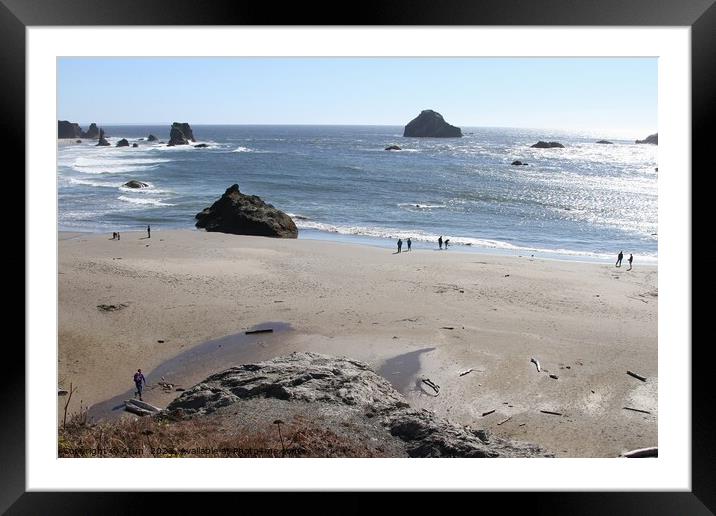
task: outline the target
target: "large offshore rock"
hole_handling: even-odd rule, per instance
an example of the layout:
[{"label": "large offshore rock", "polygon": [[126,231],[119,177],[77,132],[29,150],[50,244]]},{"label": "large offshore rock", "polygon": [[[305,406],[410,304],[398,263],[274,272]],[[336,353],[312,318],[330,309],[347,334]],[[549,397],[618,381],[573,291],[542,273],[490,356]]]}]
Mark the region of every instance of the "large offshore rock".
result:
[{"label": "large offshore rock", "polygon": [[226,190],[222,197],[211,206],[196,215],[196,227],[212,231],[244,235],[250,235],[289,238],[297,238],[298,232],[296,225],[290,216],[262,200],[258,196],[241,194],[238,184],[234,184]]},{"label": "large offshore rock", "polygon": [[535,144],[531,145],[532,148],[564,148],[564,145],[558,142],[554,141],[550,142],[543,141],[539,141]]},{"label": "large offshore rock", "polygon": [[658,133],[656,133],[646,137],[644,140],[636,140],[635,143],[640,144],[651,144],[658,145]]},{"label": "large offshore rock", "polygon": [[412,120],[405,126],[403,137],[462,137],[462,133],[460,128],[448,124],[443,118],[441,114],[431,110],[423,110],[416,118]]},{"label": "large offshore rock", "polygon": [[58,121],[58,139],[65,139],[70,138],[75,139],[83,137],[81,127],[76,123],[72,123],[68,121]]},{"label": "large offshore rock", "polygon": [[192,129],[188,123],[182,123],[174,122],[171,127],[170,132],[170,137],[167,146],[184,145],[189,144],[189,141],[195,141]]}]

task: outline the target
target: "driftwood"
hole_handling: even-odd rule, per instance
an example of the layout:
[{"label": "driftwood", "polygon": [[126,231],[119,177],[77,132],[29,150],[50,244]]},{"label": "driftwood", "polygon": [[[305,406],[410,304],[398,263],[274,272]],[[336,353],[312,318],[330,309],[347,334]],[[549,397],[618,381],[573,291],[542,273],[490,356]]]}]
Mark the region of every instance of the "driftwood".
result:
[{"label": "driftwood", "polygon": [[442,327],[441,328],[441,329],[452,330],[455,328],[451,326],[444,326]]},{"label": "driftwood", "polygon": [[553,379],[558,379],[558,376],[554,374],[550,374],[549,377]]},{"label": "driftwood", "polygon": [[429,379],[425,378],[424,377],[421,381],[433,389],[436,393],[436,395],[439,394],[439,389],[441,388]]},{"label": "driftwood", "polygon": [[58,387],[58,396],[64,396],[68,394],[68,392],[67,390],[59,389]]},{"label": "driftwood", "polygon": [[639,409],[628,407],[623,407],[624,409],[637,412],[648,414],[651,414],[651,412],[646,410]]},{"label": "driftwood", "polygon": [[510,416],[496,424],[501,425],[512,419],[512,416]]},{"label": "driftwood", "polygon": [[483,417],[493,413],[495,412],[495,409],[489,411],[482,413],[482,415]]},{"label": "driftwood", "polygon": [[540,410],[541,414],[542,413],[553,415],[561,416],[564,414],[557,412],[544,410]]},{"label": "driftwood", "polygon": [[627,370],[627,374],[644,382],[646,382],[647,378],[636,373],[631,371]]},{"label": "driftwood", "polygon": [[265,333],[272,333],[273,331],[273,329],[268,328],[270,329],[266,329],[250,330],[245,332],[246,335],[252,334]]},{"label": "driftwood", "polygon": [[538,372],[541,372],[541,367],[539,361],[533,357],[533,358],[530,359],[530,362],[535,364]]},{"label": "driftwood", "polygon": [[459,374],[459,376],[463,376],[468,374],[473,371],[473,368],[471,368]]},{"label": "driftwood", "polygon": [[637,449],[626,452],[621,455],[623,457],[631,458],[654,457],[658,457],[658,447],[648,447],[646,448]]},{"label": "driftwood", "polygon": [[125,400],[125,410],[141,416],[152,415],[158,413],[161,409],[143,401],[134,399]]}]

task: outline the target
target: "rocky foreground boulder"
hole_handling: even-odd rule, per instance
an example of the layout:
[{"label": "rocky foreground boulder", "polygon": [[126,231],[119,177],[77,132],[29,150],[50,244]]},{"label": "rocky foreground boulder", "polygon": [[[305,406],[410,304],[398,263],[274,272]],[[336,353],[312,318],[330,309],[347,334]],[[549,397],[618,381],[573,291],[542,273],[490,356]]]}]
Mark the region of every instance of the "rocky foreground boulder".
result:
[{"label": "rocky foreground boulder", "polygon": [[640,144],[651,144],[658,145],[658,133],[656,133],[646,137],[644,140],[636,140],[635,143]]},{"label": "rocky foreground boulder", "polygon": [[170,132],[170,137],[167,146],[186,145],[190,141],[194,142],[195,140],[192,129],[188,123],[182,123],[174,122],[171,127]]},{"label": "rocky foreground boulder", "polygon": [[552,141],[553,142],[539,141],[535,144],[531,145],[532,148],[564,148],[564,145],[558,142]]},{"label": "rocky foreground boulder", "polygon": [[236,234],[288,238],[297,238],[298,232],[296,225],[290,216],[264,201],[258,196],[241,194],[238,184],[234,184],[226,190],[222,197],[211,206],[196,215],[196,227],[212,231]]},{"label": "rocky foreground boulder", "polygon": [[430,110],[423,110],[416,118],[412,120],[405,126],[403,137],[436,137],[440,138],[451,137],[462,137],[462,133],[460,128],[451,125],[446,122],[440,113]]},{"label": "rocky foreground boulder", "polygon": [[164,409],[158,416],[176,420],[217,416],[242,419],[242,410],[258,400],[262,401],[262,411],[276,412],[275,404],[288,420],[294,407],[308,408],[308,413],[315,414],[317,420],[340,427],[343,422],[350,421],[351,431],[359,435],[373,435],[399,445],[405,454],[412,457],[525,457],[552,456],[537,446],[496,438],[483,430],[473,430],[437,416],[431,411],[411,408],[402,395],[394,389],[388,381],[375,373],[366,364],[346,358],[336,358],[316,353],[300,352],[258,363],[241,365],[213,375],[184,392]]}]

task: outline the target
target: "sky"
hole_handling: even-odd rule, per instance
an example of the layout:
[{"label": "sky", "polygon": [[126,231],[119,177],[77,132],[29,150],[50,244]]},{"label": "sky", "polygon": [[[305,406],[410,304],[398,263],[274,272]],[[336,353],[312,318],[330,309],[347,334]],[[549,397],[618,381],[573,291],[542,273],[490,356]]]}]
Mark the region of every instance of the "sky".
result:
[{"label": "sky", "polygon": [[600,132],[606,136],[643,137],[657,131],[657,58],[222,58],[145,58],[58,58],[58,118],[86,125],[93,121],[101,125],[126,124],[165,124],[180,120],[195,124],[307,124],[404,125],[425,108],[440,112],[449,123],[462,127],[503,127],[540,128]]}]

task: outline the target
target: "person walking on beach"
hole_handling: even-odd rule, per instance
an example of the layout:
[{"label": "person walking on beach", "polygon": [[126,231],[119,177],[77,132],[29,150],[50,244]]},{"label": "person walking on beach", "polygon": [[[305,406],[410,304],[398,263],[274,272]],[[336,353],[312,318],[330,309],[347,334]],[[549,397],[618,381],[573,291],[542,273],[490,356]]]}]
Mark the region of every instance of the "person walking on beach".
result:
[{"label": "person walking on beach", "polygon": [[151,238],[151,234],[150,225],[148,225],[147,228],[147,234],[148,234],[147,238]]},{"label": "person walking on beach", "polygon": [[117,233],[115,232],[113,232],[113,235],[112,240],[118,239],[117,238]]},{"label": "person walking on beach", "polygon": [[630,253],[630,256],[628,260],[629,266],[630,267],[626,270],[632,270],[633,254]]},{"label": "person walking on beach", "polygon": [[118,232],[116,233],[117,239],[118,240],[120,240],[120,233]]},{"label": "person walking on beach", "polygon": [[401,253],[402,245],[402,239],[399,239],[397,243],[398,251],[396,252]]},{"label": "person walking on beach", "polygon": [[620,267],[623,257],[623,253],[621,250],[619,254],[618,253],[618,258],[616,263],[615,266],[616,267]]},{"label": "person walking on beach", "polygon": [[409,237],[407,240],[407,250],[410,251],[411,249],[411,240]]},{"label": "person walking on beach", "polygon": [[445,239],[444,244],[446,250],[448,247],[449,239]]},{"label": "person walking on beach", "polygon": [[140,369],[138,369],[133,378],[135,383],[136,389],[135,397],[139,397],[140,400],[142,400],[142,396],[143,388],[146,384],[146,380]]},{"label": "person walking on beach", "polygon": [[443,240],[441,235],[438,240],[440,250],[441,249],[442,249]]}]

